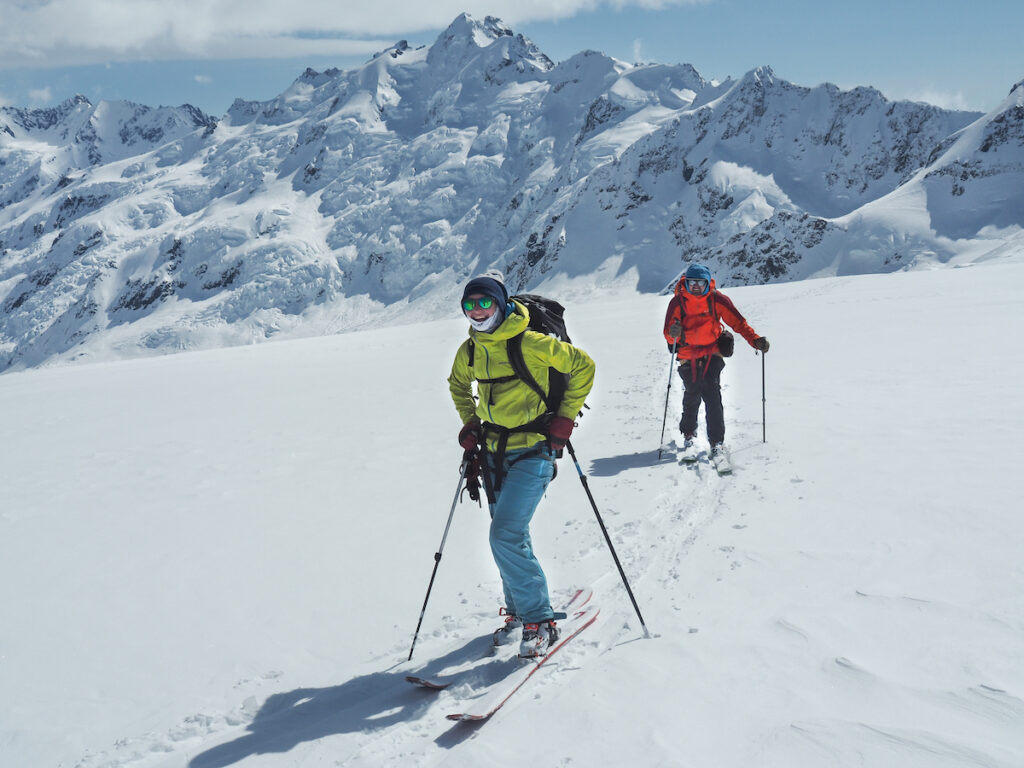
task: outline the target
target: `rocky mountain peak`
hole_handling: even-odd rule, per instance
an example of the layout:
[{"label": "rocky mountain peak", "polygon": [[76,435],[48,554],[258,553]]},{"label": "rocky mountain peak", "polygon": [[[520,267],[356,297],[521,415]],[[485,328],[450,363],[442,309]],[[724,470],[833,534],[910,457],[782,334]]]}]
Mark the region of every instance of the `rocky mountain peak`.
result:
[{"label": "rocky mountain peak", "polygon": [[497,17],[489,16],[480,21],[465,13],[459,15],[437,39],[431,48],[428,60],[436,66],[444,61],[445,68],[457,67],[480,57],[481,53],[489,50],[519,70],[530,69],[549,71],[554,64],[532,41],[515,32]]},{"label": "rocky mountain peak", "polygon": [[412,49],[403,40],[354,70],[304,71],[286,91],[267,102],[236,101],[228,113],[229,131],[193,107],[155,108],[76,97],[51,110],[0,109],[0,371],[104,354],[143,355],[281,336],[335,332],[450,315],[461,281],[492,266],[504,271],[513,290],[593,290],[597,274],[619,288],[659,291],[692,259],[707,261],[728,285],[940,265],[962,254],[984,253],[1023,227],[1024,82],[1000,110],[985,116],[909,102],[888,102],[874,89],[794,86],[765,66],[720,84],[707,82],[691,65],[629,64],[596,52],[579,53],[554,67],[541,50],[499,20],[461,15],[431,45]]}]

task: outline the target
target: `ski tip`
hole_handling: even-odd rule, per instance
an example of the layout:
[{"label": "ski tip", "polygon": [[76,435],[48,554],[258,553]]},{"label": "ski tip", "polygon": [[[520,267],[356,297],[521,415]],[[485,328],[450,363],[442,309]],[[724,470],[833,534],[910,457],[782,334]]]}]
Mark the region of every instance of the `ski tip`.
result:
[{"label": "ski tip", "polygon": [[[578,588],[566,604],[564,610],[559,613],[566,614],[570,612],[574,612],[587,605],[594,596],[593,588],[587,587],[585,588]],[[555,617],[556,621],[559,617],[557,612]],[[562,619],[567,618],[563,614]]]},{"label": "ski tip", "polygon": [[411,675],[408,675],[404,677],[406,681],[414,685],[434,690],[442,690],[448,687],[449,683],[442,683]]},{"label": "ski tip", "polygon": [[490,714],[476,714],[455,713],[446,715],[447,720],[459,722],[479,722],[487,720],[490,716]]}]

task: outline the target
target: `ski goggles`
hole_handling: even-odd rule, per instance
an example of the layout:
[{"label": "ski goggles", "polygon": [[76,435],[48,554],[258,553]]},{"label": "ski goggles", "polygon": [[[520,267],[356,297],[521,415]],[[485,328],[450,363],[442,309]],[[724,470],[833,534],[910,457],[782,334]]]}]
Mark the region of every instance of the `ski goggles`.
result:
[{"label": "ski goggles", "polygon": [[699,295],[704,294],[707,290],[709,285],[708,280],[700,278],[688,278],[685,283],[687,291],[692,294]]},{"label": "ski goggles", "polygon": [[485,296],[475,299],[469,298],[463,299],[462,304],[463,310],[467,312],[471,311],[478,307],[484,310],[490,310],[495,304],[495,298]]}]

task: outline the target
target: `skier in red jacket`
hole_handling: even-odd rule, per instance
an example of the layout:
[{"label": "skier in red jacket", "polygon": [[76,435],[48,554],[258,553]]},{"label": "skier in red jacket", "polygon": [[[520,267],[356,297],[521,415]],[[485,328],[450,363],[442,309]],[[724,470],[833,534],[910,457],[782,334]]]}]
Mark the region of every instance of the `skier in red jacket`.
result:
[{"label": "skier in red jacket", "polygon": [[723,445],[725,434],[724,412],[721,398],[720,375],[725,366],[724,358],[733,355],[734,336],[722,327],[722,320],[738,333],[754,348],[765,354],[770,347],[767,338],[757,334],[728,297],[717,290],[709,269],[702,264],[692,264],[678,282],[667,310],[663,331],[666,340],[680,362],[678,370],[684,384],[683,407],[680,429],[683,439],[680,458],[684,461],[695,461],[698,455],[695,443],[700,402],[704,401],[707,432],[713,462],[726,458]]}]

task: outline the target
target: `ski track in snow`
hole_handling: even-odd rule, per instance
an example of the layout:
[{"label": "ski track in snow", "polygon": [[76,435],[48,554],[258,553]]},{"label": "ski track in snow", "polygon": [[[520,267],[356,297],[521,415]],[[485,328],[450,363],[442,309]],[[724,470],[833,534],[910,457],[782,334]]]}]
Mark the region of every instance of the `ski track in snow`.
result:
[{"label": "ski track in snow", "polygon": [[[401,599],[388,602],[386,627],[366,626],[357,656],[345,654],[346,615],[336,609],[337,583],[321,584],[285,618],[308,633],[322,600],[330,631],[306,647],[307,634],[282,633],[285,643],[233,642],[220,632],[209,651],[182,642],[163,648],[218,668],[172,691],[153,685],[130,699],[156,711],[131,720],[121,708],[96,725],[80,726],[64,768],[263,768],[306,765],[350,766],[495,764],[522,728],[535,728],[554,765],[619,757],[625,748],[575,744],[571,755],[558,742],[562,720],[586,733],[622,723],[631,740],[645,739],[649,764],[670,764],[682,737],[693,765],[899,765],[903,768],[1019,767],[1024,709],[1020,684],[1019,564],[1009,542],[1018,531],[1014,490],[990,464],[968,455],[942,466],[945,432],[931,429],[933,410],[973,440],[984,432],[1004,456],[1019,456],[1020,400],[1011,382],[968,367],[951,391],[934,387],[946,364],[906,374],[909,386],[875,392],[862,384],[857,367],[812,365],[812,356],[778,345],[769,363],[768,444],[761,442],[760,360],[738,354],[722,378],[733,475],[721,478],[705,462],[689,469],[656,454],[668,373],[664,349],[626,348],[656,308],[653,301],[630,313],[611,308],[606,327],[596,328],[596,310],[580,305],[581,334],[594,327],[594,346],[581,342],[601,363],[601,388],[579,431],[580,460],[653,639],[646,640],[567,456],[538,517],[536,539],[558,604],[576,587],[593,585],[602,617],[529,682],[488,725],[452,724],[443,718],[480,698],[473,674],[438,693],[417,689],[404,681],[405,674],[437,675],[471,667],[488,649],[498,595],[483,535],[486,513],[463,503],[412,663],[405,661],[434,546],[455,480],[440,479],[416,524],[414,562],[388,565],[402,571],[391,592],[411,592],[408,616]],[[858,321],[873,320],[864,334],[844,333],[844,357],[879,351],[879,365],[891,369],[904,355],[872,342],[883,321],[852,300],[821,301],[831,291],[888,303],[897,292],[921,320],[941,329],[951,280],[988,291],[999,328],[1014,328],[1020,302],[1017,266],[1004,272],[972,270],[751,289],[748,297],[783,296],[819,321],[790,331],[782,302],[771,305],[779,339],[795,336],[791,349],[816,350],[847,328],[846,306],[856,305]],[[172,361],[118,366],[116,373],[153,387],[153,368],[186,385],[201,362],[223,364],[245,384],[270,360],[342,358],[373,364],[375,347],[393,339],[385,329],[349,345],[351,337],[323,340],[327,353],[304,342],[259,349],[260,367],[247,368],[248,354],[197,356],[187,369]],[[316,531],[330,531],[317,555],[330,558],[343,541],[323,503],[334,495],[310,496],[297,544],[278,559],[300,569]],[[943,402],[986,386],[999,415],[945,413]],[[376,484],[362,499],[401,501],[409,489],[379,488],[383,475],[367,461],[353,465]],[[665,438],[677,432],[682,387],[673,369]],[[244,533],[255,497],[248,495],[222,528]],[[440,402],[421,395],[423,429],[438,429]],[[24,526],[41,504],[0,512],[0,523]],[[10,385],[61,385],[59,371],[9,379]],[[262,534],[290,531],[292,520],[263,511]],[[295,462],[277,459],[286,478],[307,456],[287,440],[269,450],[296,451]],[[103,383],[114,369],[76,370],[75,384]],[[186,624],[192,636],[207,631],[219,603]],[[249,613],[231,621],[243,636],[269,622]],[[1022,354],[1010,343],[998,348],[1011,373],[1022,369]],[[261,552],[242,560],[235,551],[224,563],[264,567],[274,559]],[[153,675],[142,655],[125,660],[124,675]],[[191,605],[211,583],[199,576],[180,600]],[[302,598],[302,589],[268,590],[263,580],[258,597]],[[317,411],[318,420],[294,432],[308,440],[334,412]],[[81,470],[103,466],[111,446],[98,442],[98,461],[73,464]],[[227,471],[225,445],[213,442],[213,469]],[[343,518],[364,540],[371,524],[354,514]],[[509,666],[499,660],[476,673],[493,681]],[[388,533],[378,551],[384,560],[401,544]],[[334,467],[322,462],[312,484],[336,478]],[[916,365],[935,359],[925,333]],[[970,324],[953,341],[987,339]],[[883,461],[863,455],[864,439],[881,448]],[[766,314],[754,299],[740,302],[754,319]],[[79,690],[99,687],[83,665]],[[307,570],[294,580],[304,587],[323,572]],[[99,508],[86,510],[108,525],[119,521]],[[424,471],[449,472],[447,455]],[[346,579],[351,553],[331,574]],[[293,434],[271,418],[264,430]],[[745,731],[716,726],[733,716]],[[213,373],[214,392],[233,379]],[[167,432],[167,446],[193,443]],[[164,593],[140,590],[147,606]],[[162,479],[150,462],[136,470]],[[642,708],[652,701],[662,710],[648,717]],[[44,436],[64,434],[44,421]],[[225,589],[224,608],[231,608],[235,593]],[[45,419],[71,419],[57,409]],[[221,489],[203,478],[199,490]],[[240,488],[250,475],[235,472]]]},{"label": "ski track in snow", "polygon": [[[112,749],[101,753],[87,755],[75,764],[75,768],[115,768],[119,766],[148,766],[167,759],[170,753],[188,752],[188,748],[226,731],[238,728],[250,722],[260,707],[256,693],[245,698],[237,709],[229,713],[214,714],[198,713],[187,717],[177,725],[160,734],[150,733],[137,737],[128,737],[120,739],[114,744]],[[239,681],[234,688],[245,692],[271,684],[282,676],[281,672],[271,671],[257,678]]]},{"label": "ski track in snow", "polygon": [[[334,734],[348,734],[345,744],[331,743],[336,766],[347,768],[368,768],[391,764],[439,765],[447,761],[447,749],[434,758],[428,757],[436,746],[451,747],[473,737],[484,724],[450,723],[444,715],[465,708],[476,698],[488,696],[472,687],[486,674],[469,675],[439,693],[417,688],[403,680],[410,673],[433,677],[494,663],[497,657],[507,661],[483,682],[497,683],[502,672],[513,672],[520,664],[508,646],[489,656],[490,636],[480,636],[480,627],[495,621],[492,613],[478,609],[460,617],[444,616],[448,630],[426,650],[423,635],[413,663],[389,663],[404,658],[408,650],[396,646],[378,661],[391,664],[388,668],[336,687],[271,695],[261,705],[255,692],[231,713],[195,713],[165,732],[120,739],[108,751],[84,756],[74,768],[155,768],[159,767],[216,768],[231,765],[253,754],[282,751],[283,744],[301,754],[301,746]],[[744,482],[741,466],[728,478],[719,477],[705,455],[691,468],[678,464],[673,451],[665,451],[659,463],[656,447],[629,462],[647,478],[671,476],[666,488],[647,504],[651,513],[620,521],[614,510],[600,510],[635,594],[649,593],[652,589],[640,587],[654,574],[662,574],[657,585],[672,598],[672,609],[682,611],[686,592],[679,588],[680,566],[711,524],[729,511],[721,498],[728,483]],[[600,533],[589,547],[577,551],[577,558],[608,560],[608,574],[600,578],[596,600],[603,607],[614,601],[618,609],[614,615],[606,609],[595,624],[570,643],[504,709],[544,696],[545,690],[562,685],[587,656],[608,652],[617,644],[636,639],[641,629]],[[628,403],[621,412],[629,415],[619,427],[652,443],[653,421],[665,408],[664,356],[652,354],[617,392]],[[678,432],[681,389],[674,369],[665,440]],[[258,679],[240,681],[235,688],[246,691],[275,684],[285,673],[272,671]],[[635,484],[641,481],[628,475],[593,479],[585,469],[597,496],[606,484]],[[560,482],[576,482],[575,469],[568,455],[559,463]],[[569,521],[563,534],[576,540],[594,521]],[[723,547],[724,572],[739,567],[729,547]],[[554,604],[563,605],[573,592],[565,589],[552,591]],[[653,638],[658,638],[656,623],[645,614]],[[634,397],[640,390],[650,393],[647,399]],[[727,382],[723,382],[723,397],[727,400]]]}]

